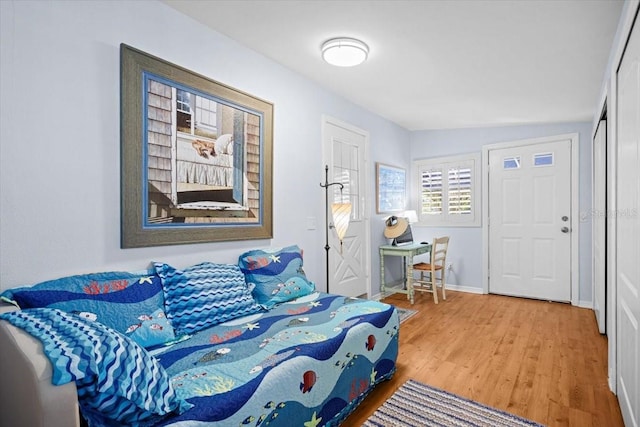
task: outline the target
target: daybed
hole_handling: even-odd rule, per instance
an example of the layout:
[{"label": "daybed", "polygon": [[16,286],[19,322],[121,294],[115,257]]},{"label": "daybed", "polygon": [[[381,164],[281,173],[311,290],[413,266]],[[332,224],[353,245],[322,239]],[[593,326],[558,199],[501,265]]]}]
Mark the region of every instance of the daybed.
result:
[{"label": "daybed", "polygon": [[[3,381],[0,403],[4,422],[16,426],[79,426],[78,406],[90,425],[132,425],[307,426],[337,425],[348,416],[376,384],[394,375],[398,348],[398,315],[394,307],[383,303],[316,292],[302,270],[302,256],[296,246],[277,251],[251,251],[240,258],[239,266],[204,263],[182,270],[157,262],[153,271],[141,273],[109,273],[65,278],[26,288],[10,289],[3,294],[4,299],[21,302],[23,309],[4,315],[0,325],[0,371]],[[143,311],[130,326],[133,306]],[[161,310],[153,310],[161,297]],[[32,330],[38,340],[21,329]],[[59,357],[54,365],[46,358]],[[31,304],[47,308],[23,308]],[[51,386],[51,380],[66,384]],[[90,307],[79,311],[72,307]]]}]

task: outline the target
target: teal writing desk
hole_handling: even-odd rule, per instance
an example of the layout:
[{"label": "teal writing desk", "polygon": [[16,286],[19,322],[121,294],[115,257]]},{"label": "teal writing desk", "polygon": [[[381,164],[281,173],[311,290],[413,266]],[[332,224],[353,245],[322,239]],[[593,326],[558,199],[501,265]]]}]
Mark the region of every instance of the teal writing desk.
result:
[{"label": "teal writing desk", "polygon": [[[412,304],[414,303],[413,274],[413,257],[422,254],[429,253],[431,249],[431,244],[414,243],[409,245],[396,246],[390,245],[383,245],[379,247],[380,261],[380,287],[382,298],[389,294],[396,293],[405,293]],[[399,256],[403,257],[403,278],[390,283],[385,283],[385,263],[384,265],[385,256]]]}]

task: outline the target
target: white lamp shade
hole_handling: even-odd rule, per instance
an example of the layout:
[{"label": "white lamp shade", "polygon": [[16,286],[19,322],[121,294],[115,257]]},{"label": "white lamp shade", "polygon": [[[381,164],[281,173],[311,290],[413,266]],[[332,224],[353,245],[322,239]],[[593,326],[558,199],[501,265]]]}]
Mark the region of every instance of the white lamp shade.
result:
[{"label": "white lamp shade", "polygon": [[331,207],[334,225],[339,239],[341,242],[346,234],[349,224],[350,217],[352,208],[351,203],[333,203]]},{"label": "white lamp shade", "polygon": [[349,38],[337,38],[326,41],[322,46],[322,55],[324,60],[328,63],[335,66],[348,67],[358,65],[366,60],[369,52],[368,46],[364,43],[358,40]]},{"label": "white lamp shade", "polygon": [[405,219],[406,218],[410,224],[416,223],[418,222],[418,218],[416,210],[408,210],[404,212]]}]

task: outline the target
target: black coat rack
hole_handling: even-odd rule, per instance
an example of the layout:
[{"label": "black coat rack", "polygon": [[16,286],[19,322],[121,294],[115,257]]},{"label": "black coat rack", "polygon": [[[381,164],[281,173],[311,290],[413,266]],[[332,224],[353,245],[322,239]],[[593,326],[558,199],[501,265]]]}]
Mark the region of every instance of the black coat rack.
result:
[{"label": "black coat rack", "polygon": [[329,168],[328,165],[325,165],[325,183],[320,183],[320,186],[325,189],[325,244],[324,248],[326,252],[326,277],[327,293],[329,293],[329,251],[330,249],[328,237],[329,233],[329,229],[328,210],[329,206],[328,189],[330,186],[337,185],[339,186],[341,191],[345,186],[341,183],[336,182],[330,183],[328,181],[328,172]]}]

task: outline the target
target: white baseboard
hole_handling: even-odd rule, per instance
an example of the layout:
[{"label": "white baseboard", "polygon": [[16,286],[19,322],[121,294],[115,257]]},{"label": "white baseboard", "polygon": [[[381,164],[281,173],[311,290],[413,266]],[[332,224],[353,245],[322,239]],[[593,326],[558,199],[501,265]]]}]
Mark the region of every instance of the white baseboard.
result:
[{"label": "white baseboard", "polygon": [[610,391],[615,395],[617,395],[616,385],[614,376],[613,375],[613,370],[611,366],[611,364],[609,364],[608,373],[608,383]]},{"label": "white baseboard", "polygon": [[381,294],[379,293],[375,295],[374,295],[369,298],[371,300],[380,301],[381,297]]},{"label": "white baseboard", "polygon": [[593,305],[592,301],[582,301],[581,299],[578,303],[578,307],[584,308],[593,309]]},{"label": "white baseboard", "polygon": [[[468,286],[463,286],[446,284],[446,289],[449,290],[469,293],[478,294],[483,294],[483,290],[480,288]],[[579,300],[578,307],[582,308],[593,309],[593,305],[592,301],[587,301]],[[379,301],[381,298],[381,294],[379,293],[373,296],[369,299]]]},{"label": "white baseboard", "polygon": [[481,288],[466,286],[453,285],[447,284],[446,286],[446,290],[450,290],[477,294],[483,294],[483,292],[482,288]]},{"label": "white baseboard", "polygon": [[[465,286],[453,285],[447,284],[446,286],[446,290],[449,290],[469,293],[478,294],[483,294],[483,290],[480,288]],[[372,296],[368,299],[378,301],[381,299],[381,295],[382,294],[378,293]]]},{"label": "white baseboard", "polygon": [[[478,294],[483,294],[483,289],[479,288],[467,286],[451,285],[447,284],[445,289],[449,290],[469,293]],[[592,301],[587,301],[579,300],[578,307],[582,308],[593,309],[593,305]],[[373,296],[369,299],[379,301],[381,298],[381,294],[379,293]]]}]

